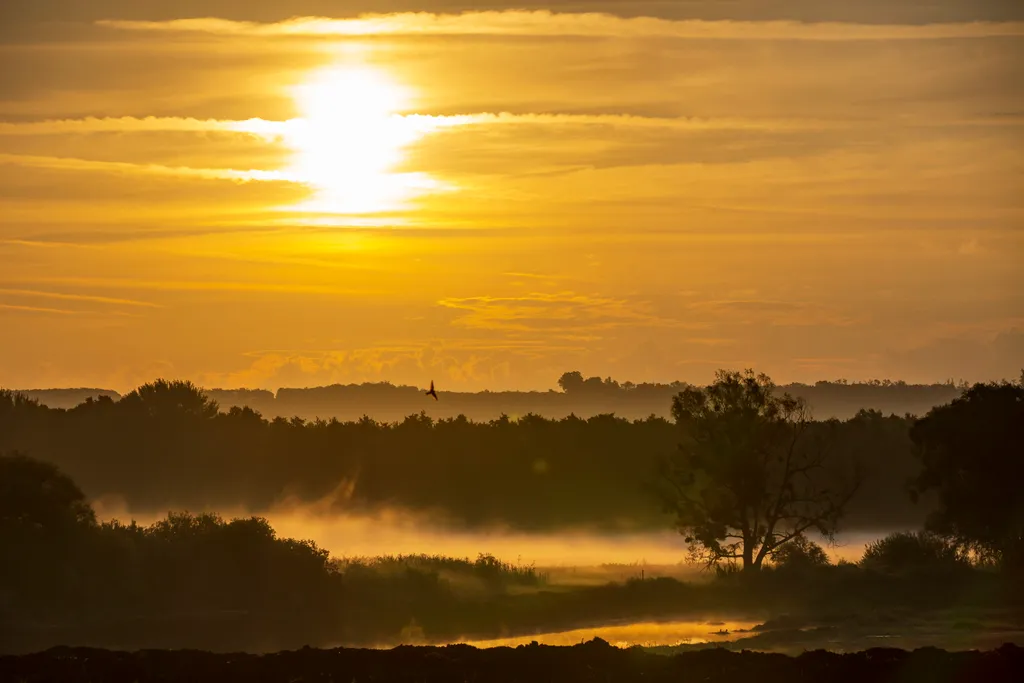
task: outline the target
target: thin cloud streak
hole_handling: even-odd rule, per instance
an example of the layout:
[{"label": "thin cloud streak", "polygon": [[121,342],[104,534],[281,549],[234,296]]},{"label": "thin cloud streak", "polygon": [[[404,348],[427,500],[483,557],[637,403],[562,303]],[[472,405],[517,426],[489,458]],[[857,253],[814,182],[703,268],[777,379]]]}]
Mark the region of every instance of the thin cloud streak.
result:
[{"label": "thin cloud streak", "polygon": [[70,133],[135,132],[224,132],[276,137],[285,134],[289,121],[272,121],[256,118],[241,121],[171,117],[87,117],[78,119],[59,119],[24,122],[0,122],[0,135],[22,136]]},{"label": "thin cloud streak", "polygon": [[7,311],[50,314],[65,315],[74,315],[80,313],[80,311],[42,307],[29,306],[13,304],[0,303],[0,311]]},{"label": "thin cloud streak", "polygon": [[161,308],[158,304],[137,300],[90,295],[22,289],[8,288],[0,288],[0,294],[29,297],[48,298],[71,301],[76,301],[140,307]]},{"label": "thin cloud streak", "polygon": [[336,19],[321,17],[296,18],[276,23],[261,23],[209,18],[180,19],[167,21],[136,21],[102,20],[98,24],[111,29],[247,36],[321,36],[325,37],[494,35],[505,36],[523,36],[673,38],[729,40],[798,40],[821,41],[906,40],[931,40],[955,38],[981,38],[1024,35],[1024,22],[982,22],[915,25],[876,25],[845,23],[806,23],[791,21],[728,21],[672,20],[649,17],[623,18],[601,13],[564,13],[512,10],[445,14],[423,13],[371,14],[352,19]]},{"label": "thin cloud streak", "polygon": [[[452,115],[409,114],[394,116],[421,132],[428,132],[442,128],[496,125],[583,126],[611,126],[661,129],[672,128],[695,130],[737,130],[741,129],[764,130],[823,128],[834,128],[860,122],[831,121],[820,119],[767,119],[668,117],[649,117],[626,114],[585,115],[561,113],[476,112]],[[277,121],[255,118],[242,121],[167,117],[124,117],[102,118],[89,117],[80,119],[66,119],[23,122],[0,122],[0,136],[35,136],[59,134],[84,134],[110,132],[215,132],[236,133],[271,138],[282,138],[304,123],[299,119]]]},{"label": "thin cloud streak", "polygon": [[26,155],[0,154],[0,164],[55,170],[80,171],[93,171],[115,173],[126,173],[214,180],[226,180],[240,182],[256,181],[261,182],[280,182],[305,183],[303,179],[282,171],[195,168],[187,167],[174,167],[152,164],[138,164],[126,162],[99,161],[73,158]]},{"label": "thin cloud streak", "polygon": [[164,291],[212,291],[257,292],[314,295],[332,295],[357,297],[381,293],[377,290],[363,289],[347,289],[314,285],[286,284],[270,282],[253,282],[225,281],[149,280],[125,278],[83,277],[64,277],[48,277],[26,278],[22,281],[28,284],[53,284],[74,285],[121,289],[128,288]]},{"label": "thin cloud streak", "polygon": [[[881,118],[836,119],[814,118],[799,119],[718,117],[714,118],[688,117],[653,117],[628,114],[600,114],[477,112],[451,115],[412,114],[394,115],[422,133],[448,128],[482,126],[601,126],[646,129],[674,129],[700,131],[756,130],[773,131],[832,130],[875,125],[892,126],[892,120]],[[63,134],[179,132],[207,133],[212,132],[234,133],[278,140],[284,138],[303,123],[301,119],[278,121],[255,118],[244,120],[226,120],[168,117],[88,117],[79,119],[58,119],[23,122],[0,122],[0,136],[38,136]],[[914,127],[959,126],[1024,126],[1024,116],[1002,115],[996,116],[902,121]]]},{"label": "thin cloud streak", "polygon": [[566,291],[557,293],[534,293],[518,296],[483,296],[442,299],[436,303],[441,307],[455,310],[462,313],[453,323],[472,329],[530,332],[541,328],[553,333],[559,330],[605,330],[630,325],[639,325],[672,328],[685,326],[679,322],[647,313],[643,302],[610,297],[592,296]]}]

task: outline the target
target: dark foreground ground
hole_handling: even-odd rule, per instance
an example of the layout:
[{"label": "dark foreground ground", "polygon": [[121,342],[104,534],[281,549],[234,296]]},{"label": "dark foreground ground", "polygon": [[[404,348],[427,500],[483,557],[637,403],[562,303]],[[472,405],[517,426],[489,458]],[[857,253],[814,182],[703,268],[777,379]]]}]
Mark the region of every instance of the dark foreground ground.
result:
[{"label": "dark foreground ground", "polygon": [[1024,681],[1024,649],[1010,644],[989,652],[948,652],[932,648],[915,650],[875,649],[853,654],[834,654],[820,650],[793,656],[713,649],[666,656],[648,653],[638,648],[623,651],[597,640],[573,647],[526,646],[480,650],[468,646],[426,647],[401,647],[393,650],[309,649],[268,655],[214,654],[195,651],[142,651],[131,653],[75,648],[58,648],[34,655],[0,657],[0,682],[26,683],[46,682],[77,683],[218,682],[298,683],[307,681],[349,683],[532,682],[573,683],[675,682],[842,683],[924,681],[942,683],[992,683]]}]

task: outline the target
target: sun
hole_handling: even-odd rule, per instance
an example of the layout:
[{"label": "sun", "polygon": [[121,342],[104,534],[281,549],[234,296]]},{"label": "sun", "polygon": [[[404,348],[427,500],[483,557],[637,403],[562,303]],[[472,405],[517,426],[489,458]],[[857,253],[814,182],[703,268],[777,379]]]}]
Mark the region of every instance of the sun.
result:
[{"label": "sun", "polygon": [[423,127],[401,115],[410,105],[412,94],[409,89],[395,82],[385,71],[369,66],[331,68],[315,73],[311,79],[294,88],[293,94],[301,112],[301,118],[290,122],[287,140],[294,153],[289,174],[314,188],[315,197],[299,209],[325,213],[360,214],[385,212],[401,209],[409,199],[440,186],[426,174],[402,172],[396,170],[405,159],[405,148],[424,134]]}]

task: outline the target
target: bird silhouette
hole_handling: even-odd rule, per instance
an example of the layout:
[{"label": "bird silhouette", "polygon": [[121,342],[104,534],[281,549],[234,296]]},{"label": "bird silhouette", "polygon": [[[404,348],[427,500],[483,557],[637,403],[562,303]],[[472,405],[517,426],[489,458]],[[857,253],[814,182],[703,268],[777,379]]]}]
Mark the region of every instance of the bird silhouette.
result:
[{"label": "bird silhouette", "polygon": [[433,380],[432,379],[429,391],[425,392],[425,395],[434,397],[435,401],[439,400],[437,392],[436,392]]}]

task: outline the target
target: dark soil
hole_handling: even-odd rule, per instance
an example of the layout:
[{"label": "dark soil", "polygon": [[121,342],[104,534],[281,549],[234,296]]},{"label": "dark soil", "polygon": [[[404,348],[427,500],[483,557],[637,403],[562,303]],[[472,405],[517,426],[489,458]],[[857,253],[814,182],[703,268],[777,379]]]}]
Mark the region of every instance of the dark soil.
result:
[{"label": "dark soil", "polygon": [[77,648],[58,648],[32,655],[0,657],[0,683],[101,683],[196,682],[297,683],[301,682],[376,683],[494,682],[499,683],[607,683],[644,682],[841,683],[925,681],[931,683],[1024,682],[1024,649],[1010,644],[989,652],[949,652],[931,648],[915,650],[875,649],[853,654],[835,654],[823,651],[806,652],[798,656],[712,649],[667,656],[648,653],[638,648],[623,651],[597,640],[573,647],[526,646],[480,650],[468,646],[426,647],[402,647],[391,650],[309,649],[265,655],[152,650],[131,653]]}]

